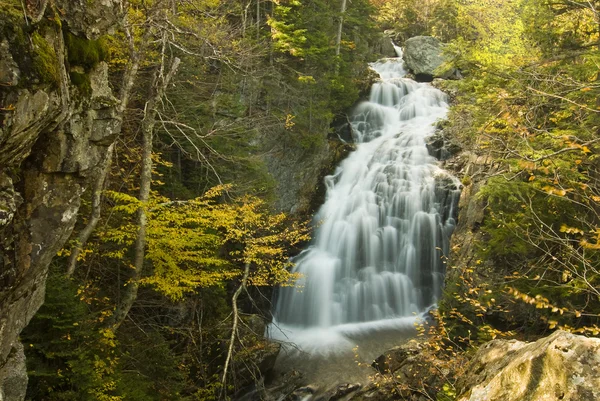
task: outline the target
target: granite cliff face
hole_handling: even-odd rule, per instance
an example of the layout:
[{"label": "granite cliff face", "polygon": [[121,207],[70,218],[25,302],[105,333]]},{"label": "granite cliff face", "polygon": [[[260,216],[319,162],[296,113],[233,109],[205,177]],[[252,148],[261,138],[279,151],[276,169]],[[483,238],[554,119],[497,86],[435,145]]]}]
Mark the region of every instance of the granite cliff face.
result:
[{"label": "granite cliff face", "polygon": [[[77,65],[75,54],[69,54],[66,38],[75,38],[82,44],[91,43],[118,22],[117,0],[85,1],[54,0],[41,2],[37,7],[29,3],[24,15],[20,2],[11,3],[0,12],[0,400],[20,400],[24,398],[27,380],[23,351],[18,336],[43,302],[48,265],[71,234],[80,204],[80,198],[99,163],[104,159],[107,148],[119,133],[120,123],[116,109],[117,101],[108,85],[107,66],[102,60],[82,67]],[[83,79],[74,84],[74,72]]]}]

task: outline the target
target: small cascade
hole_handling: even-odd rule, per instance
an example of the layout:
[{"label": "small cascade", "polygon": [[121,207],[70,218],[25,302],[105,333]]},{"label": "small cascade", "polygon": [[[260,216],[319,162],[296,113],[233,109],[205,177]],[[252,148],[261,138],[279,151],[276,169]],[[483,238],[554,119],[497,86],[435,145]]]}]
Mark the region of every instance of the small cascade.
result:
[{"label": "small cascade", "polygon": [[372,86],[369,100],[357,105],[350,120],[357,149],[344,160],[333,175],[326,177],[327,199],[316,215],[317,228],[311,246],[296,258],[294,271],[303,276],[294,287],[281,288],[277,296],[274,321],[269,336],[313,347],[329,347],[351,333],[357,333],[398,324],[412,324],[414,317],[436,303],[441,293],[445,271],[444,257],[448,254],[450,236],[455,226],[460,182],[438,166],[436,159],[429,155],[425,139],[434,133],[436,121],[445,118],[448,107],[446,94],[429,85],[404,78],[401,50],[396,47],[400,57],[381,60],[370,65],[382,78]]}]

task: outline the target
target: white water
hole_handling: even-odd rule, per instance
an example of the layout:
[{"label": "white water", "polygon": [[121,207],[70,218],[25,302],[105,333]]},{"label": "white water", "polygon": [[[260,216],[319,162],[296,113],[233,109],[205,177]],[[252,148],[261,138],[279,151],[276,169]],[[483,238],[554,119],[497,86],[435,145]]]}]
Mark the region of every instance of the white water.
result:
[{"label": "white water", "polygon": [[371,65],[383,78],[372,87],[369,101],[358,104],[351,119],[357,149],[341,163],[334,175],[326,177],[327,192],[326,200],[316,216],[318,224],[312,245],[296,258],[294,271],[303,274],[296,287],[282,288],[278,294],[274,321],[267,334],[276,339],[294,342],[301,350],[326,352],[351,347],[353,338],[368,332],[387,330],[402,330],[412,326],[416,316],[435,304],[440,295],[445,271],[444,258],[449,248],[449,238],[455,226],[456,206],[460,190],[458,181],[438,166],[426,147],[426,138],[434,133],[434,123],[445,117],[448,107],[445,94],[429,85],[405,78],[401,58],[383,59]]}]

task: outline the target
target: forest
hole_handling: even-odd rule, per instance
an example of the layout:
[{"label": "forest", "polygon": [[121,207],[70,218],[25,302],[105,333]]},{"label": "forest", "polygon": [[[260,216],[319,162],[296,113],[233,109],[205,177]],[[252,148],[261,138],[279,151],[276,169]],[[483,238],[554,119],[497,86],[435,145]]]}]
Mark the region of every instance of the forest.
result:
[{"label": "forest", "polygon": [[[278,288],[297,287],[304,277],[292,267],[321,223],[314,218],[331,185],[324,181],[358,145],[352,141],[352,107],[368,98],[371,85],[380,79],[368,64],[394,55],[394,48],[417,36],[431,36],[442,42],[443,70],[457,71],[453,79],[433,79],[432,86],[448,94],[448,117],[435,123],[435,134],[453,154],[439,163],[457,177],[461,190],[457,227],[442,257],[446,274],[437,307],[427,311],[414,336],[419,342],[418,378],[404,381],[390,369],[371,373],[373,400],[466,400],[460,379],[472,369],[471,358],[493,340],[536,341],[559,331],[598,339],[600,331],[600,1],[551,0],[0,0],[0,338],[0,400],[65,400],[236,400],[254,390],[254,399],[266,399],[280,345],[265,337]],[[27,378],[9,363],[24,352]],[[600,393],[578,394],[563,399],[600,400]],[[591,385],[600,376],[591,358]],[[280,399],[307,399],[298,391]],[[600,344],[595,343],[595,359],[600,361]],[[331,400],[350,396],[339,391]]]}]

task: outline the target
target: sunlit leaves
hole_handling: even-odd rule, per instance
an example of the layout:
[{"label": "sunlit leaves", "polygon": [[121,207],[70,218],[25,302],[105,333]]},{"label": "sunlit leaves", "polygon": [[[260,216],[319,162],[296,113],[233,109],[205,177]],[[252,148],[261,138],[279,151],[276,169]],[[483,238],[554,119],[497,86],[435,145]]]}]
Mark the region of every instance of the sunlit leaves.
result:
[{"label": "sunlit leaves", "polygon": [[452,44],[449,50],[465,62],[480,68],[504,71],[513,69],[535,59],[536,50],[527,40],[524,34],[525,28],[524,24],[520,17],[520,10],[522,6],[523,0],[498,1],[491,0],[479,1],[461,2],[458,8],[458,14],[457,18],[461,34]]},{"label": "sunlit leaves", "polygon": [[[288,248],[308,239],[306,226],[289,222],[284,214],[270,214],[263,201],[255,197],[245,196],[229,201],[223,201],[229,186],[211,188],[203,197],[186,201],[172,201],[156,195],[148,205],[144,205],[148,218],[146,258],[151,266],[151,273],[142,279],[142,283],[150,285],[174,300],[180,299],[200,287],[219,286],[241,274],[241,266],[248,263],[253,267],[249,280],[252,285],[268,285],[293,283],[294,277],[289,271]],[[127,223],[106,231],[103,235],[103,241],[113,243],[112,250],[103,254],[107,257],[125,259],[136,237],[137,229],[133,224]],[[123,193],[109,192],[110,198],[117,202],[113,207],[113,212],[122,212],[128,215],[134,214],[141,203],[135,198]]]}]

